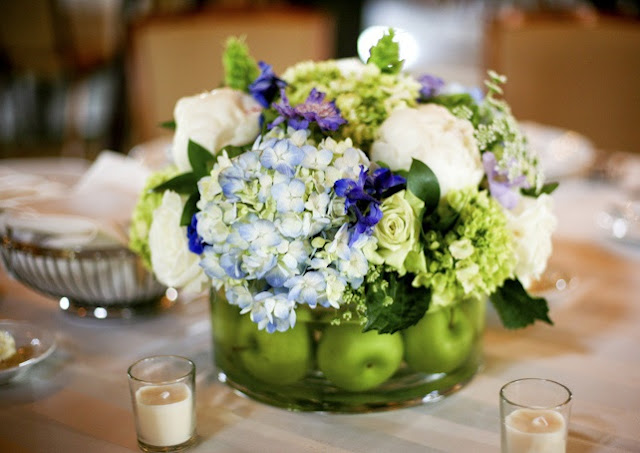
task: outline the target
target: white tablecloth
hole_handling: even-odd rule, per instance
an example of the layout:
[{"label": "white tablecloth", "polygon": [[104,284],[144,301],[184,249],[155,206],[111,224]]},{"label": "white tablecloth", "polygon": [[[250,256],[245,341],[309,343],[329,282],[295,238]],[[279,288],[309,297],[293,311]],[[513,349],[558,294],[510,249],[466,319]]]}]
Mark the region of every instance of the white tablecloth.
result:
[{"label": "white tablecloth", "polygon": [[192,358],[197,364],[197,402],[199,442],[192,452],[299,452],[388,452],[449,451],[498,452],[500,443],[498,392],[503,383],[522,377],[546,377],[563,383],[574,391],[574,404],[569,430],[568,452],[640,452],[640,251],[611,240],[593,223],[600,209],[619,193],[609,186],[578,180],[567,180],[556,193],[556,206],[560,221],[550,268],[575,279],[572,287],[549,294],[555,327],[541,324],[519,331],[508,331],[490,321],[485,336],[485,369],[460,391],[438,403],[389,412],[360,415],[329,415],[288,412],[241,398],[214,378],[207,301],[203,298],[177,307],[156,317],[127,323],[73,318],[58,310],[56,302],[26,289],[3,273],[0,277],[0,318],[23,319],[54,330],[59,342],[56,352],[19,381],[0,387],[0,452],[125,452],[138,451],[125,369],[136,359],[153,354],[180,354]]}]

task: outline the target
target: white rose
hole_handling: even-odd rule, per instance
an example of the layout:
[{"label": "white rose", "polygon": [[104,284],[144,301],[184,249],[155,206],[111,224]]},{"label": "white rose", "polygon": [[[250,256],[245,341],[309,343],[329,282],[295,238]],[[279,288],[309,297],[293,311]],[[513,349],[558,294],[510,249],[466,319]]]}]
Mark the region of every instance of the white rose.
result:
[{"label": "white rose", "polygon": [[539,279],[546,268],[547,263],[552,251],[552,234],[556,227],[557,220],[553,212],[553,198],[545,193],[536,198],[522,197],[515,209],[511,210],[504,210],[507,216],[509,229],[513,232],[515,240],[515,253],[517,261],[515,273],[518,278],[525,288],[529,286],[533,280]]},{"label": "white rose", "polygon": [[148,238],[151,256],[152,269],[158,280],[167,286],[181,288],[187,292],[196,293],[205,290],[208,284],[208,279],[199,265],[200,258],[189,251],[185,227],[180,227],[180,220],[183,208],[183,203],[180,195],[171,191],[165,191],[161,204],[154,212]]},{"label": "white rose", "polygon": [[415,108],[399,109],[393,112],[382,124],[379,130],[379,139],[374,142],[371,149],[371,161],[383,161],[393,170],[409,170],[413,158],[421,161],[428,165],[438,178],[442,197],[452,190],[479,185],[484,173],[480,153],[475,139],[473,126],[469,121],[455,117],[444,107],[434,104],[425,104]]},{"label": "white rose", "polygon": [[261,110],[260,105],[247,94],[228,88],[223,88],[193,96],[181,98],[176,104],[174,111],[174,118],[176,125],[171,152],[174,162],[182,172],[189,171],[191,167],[188,158],[188,142],[191,140],[201,145],[213,154],[223,147],[229,145],[240,146],[253,141],[259,133],[259,118]]}]

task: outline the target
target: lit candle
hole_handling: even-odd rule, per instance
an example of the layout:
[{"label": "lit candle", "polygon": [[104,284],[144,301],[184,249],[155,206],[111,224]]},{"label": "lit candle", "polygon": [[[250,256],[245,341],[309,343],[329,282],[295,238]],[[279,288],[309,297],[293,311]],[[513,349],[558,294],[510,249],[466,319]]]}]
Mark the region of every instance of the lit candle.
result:
[{"label": "lit candle", "polygon": [[564,453],[566,449],[566,425],[564,417],[558,412],[553,410],[531,409],[517,409],[505,417],[506,436],[506,452],[511,453]]},{"label": "lit candle", "polygon": [[139,388],[136,392],[136,402],[138,430],[140,440],[150,445],[159,446],[173,446],[181,444],[189,440],[193,433],[193,422],[192,418],[193,410],[193,400],[192,393],[189,387],[183,383],[166,385],[150,385]]}]

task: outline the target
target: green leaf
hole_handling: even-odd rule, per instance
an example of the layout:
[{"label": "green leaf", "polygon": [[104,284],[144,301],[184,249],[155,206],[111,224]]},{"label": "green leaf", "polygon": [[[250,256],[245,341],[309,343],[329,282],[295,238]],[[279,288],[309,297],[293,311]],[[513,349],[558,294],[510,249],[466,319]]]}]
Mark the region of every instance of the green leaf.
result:
[{"label": "green leaf", "polygon": [[166,121],[159,123],[159,127],[166,129],[175,130],[176,128],[176,122],[172,120],[168,121]]},{"label": "green leaf", "polygon": [[380,68],[381,72],[386,73],[395,74],[401,71],[403,62],[399,57],[399,44],[393,40],[395,33],[393,29],[389,27],[388,34],[384,35],[370,50],[370,56],[366,63],[372,63]]},{"label": "green leaf", "polygon": [[227,40],[225,49],[222,58],[225,76],[224,80],[226,86],[238,90],[248,92],[248,88],[253,81],[259,76],[260,72],[255,60],[250,56],[248,47],[243,38],[238,38],[232,37]]},{"label": "green leaf", "polygon": [[193,215],[198,212],[197,206],[197,202],[199,201],[200,196],[199,192],[195,192],[189,197],[185,203],[181,217],[180,226],[188,226],[191,222]]},{"label": "green leaf", "polygon": [[537,197],[543,194],[550,194],[558,188],[559,184],[558,182],[552,182],[546,184],[538,191],[534,188],[525,189],[521,189],[521,193],[528,196]]},{"label": "green leaf", "polygon": [[186,195],[190,195],[198,191],[197,184],[199,178],[192,172],[181,174],[153,188],[153,192],[163,192],[167,190],[171,190],[180,194]]},{"label": "green leaf", "polygon": [[407,187],[416,197],[425,202],[425,215],[429,215],[438,205],[440,198],[440,187],[436,176],[428,166],[422,162],[416,159],[412,159],[412,163],[407,178]]},{"label": "green leaf", "polygon": [[532,324],[537,320],[543,321],[549,324],[554,325],[548,315],[549,308],[544,298],[533,297],[526,292],[521,283],[517,280],[510,279],[505,282],[490,298],[499,315],[504,326],[509,329],[513,329],[522,328]]},{"label": "green leaf", "polygon": [[366,311],[367,323],[362,331],[376,330],[380,333],[393,333],[415,324],[422,318],[429,307],[431,299],[431,291],[425,287],[414,288],[410,285],[414,277],[407,275],[400,277],[394,272],[383,274],[379,280],[367,287],[366,292]]},{"label": "green leaf", "polygon": [[216,159],[206,148],[196,142],[189,140],[188,145],[188,158],[194,174],[200,178],[209,175],[211,169]]}]

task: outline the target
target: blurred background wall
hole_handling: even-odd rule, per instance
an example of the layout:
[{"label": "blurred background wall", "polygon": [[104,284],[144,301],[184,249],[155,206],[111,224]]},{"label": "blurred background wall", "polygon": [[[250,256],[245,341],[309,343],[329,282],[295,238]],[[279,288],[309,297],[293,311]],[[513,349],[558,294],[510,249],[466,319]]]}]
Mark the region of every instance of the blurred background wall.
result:
[{"label": "blurred background wall", "polygon": [[468,0],[288,0],[208,0],[18,0],[0,2],[0,157],[59,155],[92,158],[104,148],[125,152],[136,144],[164,134],[157,121],[170,119],[176,98],[217,87],[221,80],[220,56],[226,35],[245,35],[254,55],[271,63],[278,72],[297,60],[355,56],[375,40],[379,27],[394,26],[403,30],[403,49],[409,70],[417,74],[428,72],[467,86],[480,86],[489,66],[510,77],[505,94],[519,118],[578,130],[603,148],[640,152],[640,0],[544,1],[523,0],[484,2]]}]

